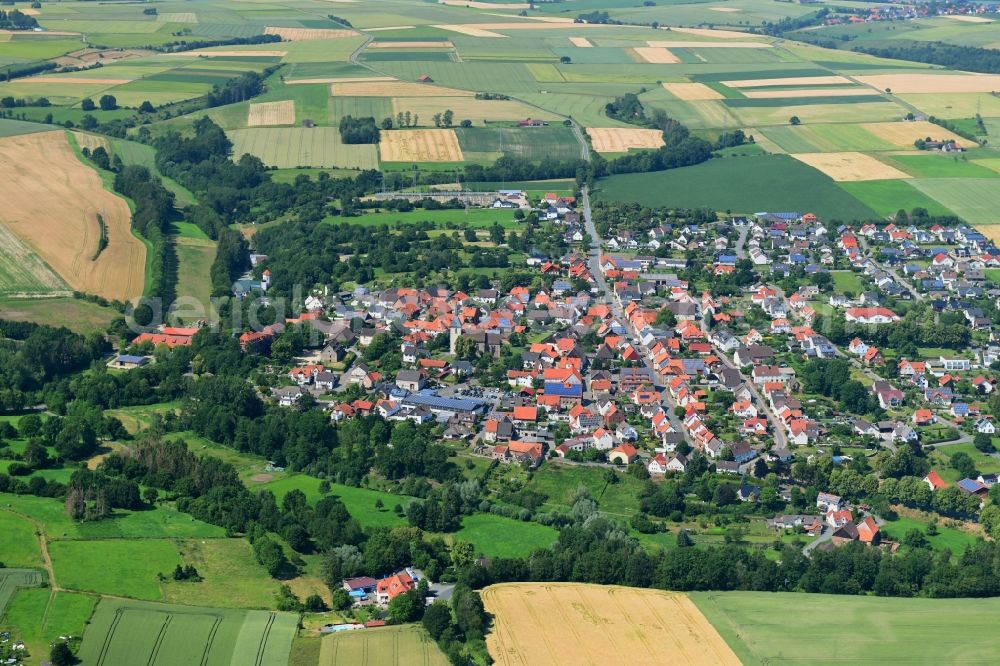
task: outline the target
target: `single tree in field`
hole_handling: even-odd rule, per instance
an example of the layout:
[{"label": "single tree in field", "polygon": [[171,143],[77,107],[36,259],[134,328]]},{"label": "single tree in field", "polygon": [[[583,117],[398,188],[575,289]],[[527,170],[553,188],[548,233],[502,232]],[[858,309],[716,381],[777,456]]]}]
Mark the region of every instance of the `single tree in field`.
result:
[{"label": "single tree in field", "polygon": [[792,116],[789,121],[791,125],[796,126],[801,124],[801,122],[798,116]]},{"label": "single tree in field", "polygon": [[108,111],[117,109],[118,107],[116,98],[112,95],[103,95],[99,100],[99,105],[101,110]]},{"label": "single tree in field", "polygon": [[563,64],[570,64],[572,59],[568,56],[561,56],[560,59],[560,63]]},{"label": "single tree in field", "polygon": [[442,121],[445,127],[451,127],[453,123],[454,113],[451,109],[447,109],[442,115]]},{"label": "single tree in field", "polygon": [[155,112],[155,108],[150,101],[146,100],[139,106],[138,111],[141,113],[151,113]]},{"label": "single tree in field", "polygon": [[381,129],[386,130],[391,130],[393,127],[393,120],[391,117],[387,117],[382,120],[381,125]]},{"label": "single tree in field", "polygon": [[398,112],[396,118],[396,123],[397,127],[403,127],[404,125],[404,116],[403,112]]},{"label": "single tree in field", "polygon": [[85,111],[93,111],[96,107],[95,103],[90,98],[86,98],[81,101],[81,109]]},{"label": "single tree in field", "polygon": [[432,117],[435,127],[441,127],[442,121],[442,115],[441,113],[437,113],[432,116]]},{"label": "single tree in field", "polygon": [[76,663],[75,657],[69,647],[65,642],[60,641],[53,645],[50,652],[50,662],[56,666],[71,666]]},{"label": "single tree in field", "polygon": [[464,128],[472,127],[472,121],[468,119],[464,119],[460,122],[460,126]]},{"label": "single tree in field", "polygon": [[[405,124],[407,127],[411,126],[411,112],[406,110],[405,115]],[[415,118],[413,118],[413,124],[415,125],[416,123]]]}]

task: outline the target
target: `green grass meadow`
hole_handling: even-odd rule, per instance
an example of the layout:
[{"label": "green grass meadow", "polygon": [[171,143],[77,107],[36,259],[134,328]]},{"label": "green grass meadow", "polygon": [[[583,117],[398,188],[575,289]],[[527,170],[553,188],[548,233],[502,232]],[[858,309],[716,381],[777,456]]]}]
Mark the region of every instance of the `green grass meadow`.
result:
[{"label": "green grass meadow", "polygon": [[533,522],[525,522],[496,515],[474,514],[462,518],[462,528],[453,534],[454,540],[471,542],[478,552],[487,557],[525,557],[536,549],[552,547],[559,535],[555,529]]}]

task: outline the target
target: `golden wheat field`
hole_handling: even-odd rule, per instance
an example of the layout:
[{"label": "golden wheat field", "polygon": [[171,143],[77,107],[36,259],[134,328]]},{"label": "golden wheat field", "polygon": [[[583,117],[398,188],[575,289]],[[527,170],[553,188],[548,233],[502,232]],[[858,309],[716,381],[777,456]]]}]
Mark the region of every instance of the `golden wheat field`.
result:
[{"label": "golden wheat field", "polygon": [[283,40],[292,41],[300,41],[330,39],[358,36],[358,33],[352,30],[340,29],[291,28],[287,27],[266,27],[264,33],[271,35],[279,35]]},{"label": "golden wheat field", "polygon": [[654,129],[612,128],[599,128],[591,127],[586,130],[591,139],[594,150],[601,153],[615,153],[624,152],[633,148],[658,148],[664,144],[662,132]]},{"label": "golden wheat field", "polygon": [[587,38],[583,37],[570,37],[569,40],[574,46],[581,48],[590,48],[594,46]]},{"label": "golden wheat field", "polygon": [[636,47],[631,50],[643,61],[652,64],[675,64],[680,62],[679,58],[671,52],[665,48],[659,47]]},{"label": "golden wheat field", "polygon": [[974,74],[922,74],[898,73],[896,74],[870,75],[860,75],[855,77],[857,80],[881,90],[889,89],[893,93],[987,93],[1000,90],[1000,75]]},{"label": "golden wheat field", "polygon": [[730,80],[721,82],[728,87],[735,88],[751,88],[775,86],[818,85],[826,85],[849,84],[851,83],[850,79],[839,75],[832,75],[828,76],[800,77],[785,77],[760,79]]},{"label": "golden wheat field", "polygon": [[516,583],[491,586],[483,590],[482,597],[486,610],[493,615],[493,627],[486,640],[490,654],[500,666],[540,666],[572,664],[576,666],[602,666],[625,663],[635,666],[656,665],[724,666],[740,664],[739,660],[715,629],[686,595],[655,590],[569,583]]},{"label": "golden wheat field", "polygon": [[416,130],[396,130],[382,132],[379,147],[381,160],[392,162],[456,162],[464,160],[456,132],[452,129],[418,129]]},{"label": "golden wheat field", "polygon": [[686,101],[697,101],[722,99],[725,97],[721,93],[702,83],[693,82],[687,83],[675,83],[665,82],[661,84],[666,90],[679,99]]},{"label": "golden wheat field", "polygon": [[903,148],[912,148],[916,139],[925,139],[929,137],[938,140],[953,140],[967,143],[962,138],[950,131],[928,121],[902,121],[898,122],[865,123],[859,126],[883,140]]},{"label": "golden wheat field", "polygon": [[[53,270],[75,290],[114,299],[124,300],[140,295],[143,290],[145,247],[131,232],[131,213],[125,201],[105,189],[97,172],[78,159],[64,131],[55,131],[0,138],[0,219],[6,227],[37,252]],[[107,226],[108,246],[94,259],[100,238],[99,214]]]},{"label": "golden wheat field", "polygon": [[295,103],[292,99],[272,102],[252,103],[249,106],[247,125],[251,127],[260,126],[291,125],[295,123]]},{"label": "golden wheat field", "polygon": [[828,153],[807,153],[791,154],[794,158],[824,173],[836,181],[861,181],[911,178],[910,175],[884,163],[869,155],[856,152],[830,152]]}]

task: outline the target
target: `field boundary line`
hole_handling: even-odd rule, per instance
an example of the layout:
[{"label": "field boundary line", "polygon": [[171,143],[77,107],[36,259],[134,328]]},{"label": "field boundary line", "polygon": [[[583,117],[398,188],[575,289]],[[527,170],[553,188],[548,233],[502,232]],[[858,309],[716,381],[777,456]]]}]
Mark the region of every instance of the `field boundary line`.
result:
[{"label": "field boundary line", "polygon": [[124,613],[125,608],[122,607],[115,610],[115,615],[110,627],[106,635],[100,652],[97,661],[97,666],[103,666],[112,641],[118,625]]},{"label": "field boundary line", "polygon": [[275,612],[271,612],[264,630],[261,637],[255,661],[255,666],[263,666],[264,652],[270,632],[275,620],[276,616]]}]

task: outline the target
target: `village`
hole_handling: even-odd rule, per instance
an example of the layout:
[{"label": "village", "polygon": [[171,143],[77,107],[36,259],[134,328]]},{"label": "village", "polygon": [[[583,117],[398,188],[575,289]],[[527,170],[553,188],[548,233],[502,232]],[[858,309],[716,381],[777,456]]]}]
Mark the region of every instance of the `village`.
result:
[{"label": "village", "polygon": [[[533,204],[539,217],[562,224],[570,250],[558,257],[530,257],[525,261],[541,288],[475,289],[393,287],[309,294],[301,314],[238,338],[244,352],[267,354],[273,341],[289,327],[304,327],[316,342],[288,367],[272,369],[278,381],[260,394],[287,409],[321,409],[335,422],[373,415],[428,428],[457,453],[532,472],[546,465],[640,469],[651,479],[669,479],[706,468],[731,481],[735,501],[755,506],[797,507],[799,514],[775,513],[765,523],[776,533],[810,536],[806,551],[852,541],[894,550],[900,544],[879,533],[884,519],[869,505],[840,496],[875,466],[905,465],[916,451],[932,465],[919,485],[896,492],[899,502],[955,516],[974,517],[997,482],[996,426],[987,405],[995,389],[1000,343],[993,331],[1000,291],[988,277],[1000,264],[1000,251],[980,233],[964,226],[898,222],[851,227],[826,223],[810,213],[763,213],[704,221],[660,223],[646,211],[589,211],[589,202],[549,193]],[[374,572],[343,582],[355,605],[385,607],[394,596],[415,589],[419,577],[407,572]],[[127,369],[148,363],[151,345],[186,346],[200,329],[168,327],[141,335],[109,366]],[[838,488],[812,487],[801,471],[824,456],[842,469]],[[255,271],[233,288],[266,295],[271,276],[265,256],[253,255]],[[508,189],[483,205],[496,209],[527,206],[526,193]],[[913,339],[905,323],[918,321],[928,340]],[[987,462],[979,473],[967,451]]]}]

